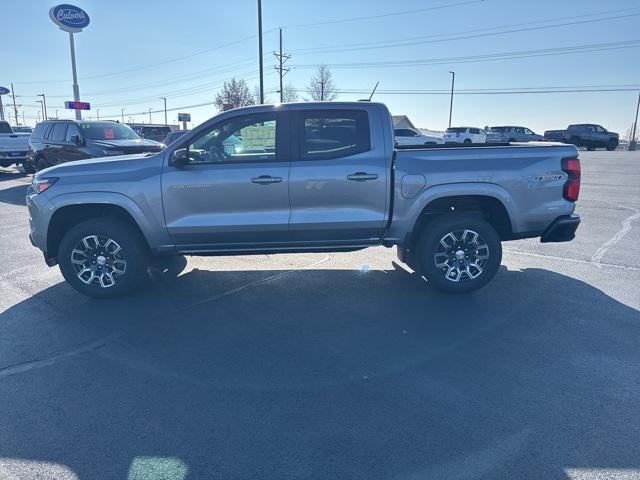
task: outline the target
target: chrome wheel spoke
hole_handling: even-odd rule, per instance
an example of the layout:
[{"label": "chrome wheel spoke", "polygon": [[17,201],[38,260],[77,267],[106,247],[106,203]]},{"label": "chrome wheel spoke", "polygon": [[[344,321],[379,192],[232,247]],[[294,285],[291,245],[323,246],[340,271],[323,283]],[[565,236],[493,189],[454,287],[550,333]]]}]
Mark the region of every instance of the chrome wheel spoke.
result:
[{"label": "chrome wheel spoke", "polygon": [[126,273],[126,260],[124,256],[124,252],[119,244],[114,240],[110,238],[98,235],[88,235],[80,240],[71,253],[71,263],[78,278],[85,284],[101,288],[110,288],[117,284],[118,278]]},{"label": "chrome wheel spoke", "polygon": [[433,255],[434,266],[439,270],[446,280],[456,283],[474,280],[484,273],[490,254],[490,248],[478,232],[470,229],[461,229],[446,233],[440,240],[437,250]]}]

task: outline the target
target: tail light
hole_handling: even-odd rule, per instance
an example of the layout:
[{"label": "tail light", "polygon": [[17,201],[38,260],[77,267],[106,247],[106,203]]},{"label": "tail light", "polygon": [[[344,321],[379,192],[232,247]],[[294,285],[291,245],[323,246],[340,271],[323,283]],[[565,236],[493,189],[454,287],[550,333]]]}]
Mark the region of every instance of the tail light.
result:
[{"label": "tail light", "polygon": [[567,200],[574,202],[578,200],[580,188],[581,174],[581,168],[580,161],[577,157],[572,159],[562,159],[562,170],[567,173],[568,177],[563,189],[563,197]]}]

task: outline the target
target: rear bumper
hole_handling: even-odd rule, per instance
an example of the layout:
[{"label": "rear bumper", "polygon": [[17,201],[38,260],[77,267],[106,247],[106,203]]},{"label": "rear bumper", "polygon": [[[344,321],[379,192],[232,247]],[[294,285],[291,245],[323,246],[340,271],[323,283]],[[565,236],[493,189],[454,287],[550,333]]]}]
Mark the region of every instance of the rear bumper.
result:
[{"label": "rear bumper", "polygon": [[557,218],[550,225],[543,233],[540,240],[542,243],[557,242],[564,242],[573,240],[575,237],[575,233],[580,223],[581,219],[579,215],[565,215]]}]

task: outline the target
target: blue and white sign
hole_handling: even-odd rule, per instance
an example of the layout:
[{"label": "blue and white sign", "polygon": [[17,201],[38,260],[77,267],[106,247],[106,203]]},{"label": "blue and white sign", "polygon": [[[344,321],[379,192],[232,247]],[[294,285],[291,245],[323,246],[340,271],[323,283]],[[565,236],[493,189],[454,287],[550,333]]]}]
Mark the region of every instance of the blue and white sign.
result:
[{"label": "blue and white sign", "polygon": [[0,95],[5,95],[10,93],[10,90],[8,88],[0,86]]},{"label": "blue and white sign", "polygon": [[80,32],[89,25],[90,19],[88,14],[79,7],[67,4],[63,4],[52,7],[49,12],[49,15],[53,22],[62,30],[74,33]]},{"label": "blue and white sign", "polygon": [[187,122],[191,122],[191,118],[190,113],[178,113],[178,121]]}]

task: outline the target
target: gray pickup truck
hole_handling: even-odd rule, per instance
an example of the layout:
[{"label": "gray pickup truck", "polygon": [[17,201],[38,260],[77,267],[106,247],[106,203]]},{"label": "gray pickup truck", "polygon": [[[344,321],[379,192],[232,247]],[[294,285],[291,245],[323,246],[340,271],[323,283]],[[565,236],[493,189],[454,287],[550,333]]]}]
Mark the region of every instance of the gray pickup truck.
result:
[{"label": "gray pickup truck", "polygon": [[58,264],[66,280],[77,290],[92,297],[114,297],[130,292],[143,283],[151,256],[353,251],[376,245],[396,246],[400,259],[438,288],[450,292],[470,292],[483,286],[497,273],[502,257],[501,241],[540,236],[543,242],[572,240],[581,218],[573,214],[580,187],[580,164],[575,146],[545,143],[541,144],[407,147],[395,149],[391,116],[385,105],[367,102],[328,102],[254,106],[224,112],[187,133],[162,152],[78,161],[38,171],[27,194],[32,243],[43,251],[48,266]]}]

